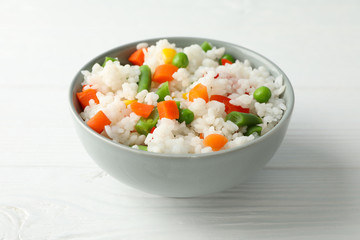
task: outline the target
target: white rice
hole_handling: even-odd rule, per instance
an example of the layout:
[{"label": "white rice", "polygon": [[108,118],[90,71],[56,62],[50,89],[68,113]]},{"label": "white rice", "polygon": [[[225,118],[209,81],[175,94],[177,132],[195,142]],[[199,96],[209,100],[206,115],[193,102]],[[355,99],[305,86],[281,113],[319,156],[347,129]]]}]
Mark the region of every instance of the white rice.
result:
[{"label": "white rice", "polygon": [[[199,98],[191,102],[182,97],[184,93],[188,93],[193,87],[200,83],[207,87],[209,97],[213,95],[229,96],[231,104],[245,108],[250,108],[250,112],[262,118],[262,135],[266,133],[278,123],[286,109],[285,101],[279,97],[284,91],[282,76],[274,77],[263,67],[253,68],[248,60],[241,62],[237,59],[234,64],[219,65],[218,60],[225,53],[225,48],[213,48],[205,53],[199,45],[195,44],[182,49],[164,39],[151,46],[146,43],[142,43],[137,46],[138,49],[146,47],[144,64],[148,64],[153,74],[157,66],[164,64],[161,51],[165,48],[172,48],[187,54],[190,64],[185,68],[180,68],[173,76],[174,80],[169,83],[171,97],[167,96],[165,100],[173,99],[180,102],[182,108],[188,108],[196,115],[192,123],[188,125],[171,119],[163,118],[159,120],[154,131],[146,136],[136,132],[135,125],[140,118],[123,101],[128,100],[137,100],[138,102],[156,106],[158,97],[155,92],[159,85],[153,82],[150,91],[144,90],[137,93],[140,72],[139,66],[123,65],[118,61],[107,61],[104,67],[97,64],[93,65],[91,72],[83,70],[85,88],[97,89],[98,105],[92,100],[80,115],[86,122],[100,110],[104,112],[111,122],[101,134],[116,142],[137,148],[137,145],[148,145],[148,151],[162,153],[203,153],[212,151],[211,147],[206,147],[199,135],[201,134],[205,137],[210,134],[217,133],[226,137],[229,141],[222,149],[226,149],[242,145],[259,137],[256,133],[249,136],[244,136],[247,127],[240,128],[231,121],[225,121],[225,104],[215,101],[210,101],[206,103],[203,99]],[[266,86],[271,90],[272,95],[268,103],[259,103],[253,97],[254,90],[261,86]]]}]

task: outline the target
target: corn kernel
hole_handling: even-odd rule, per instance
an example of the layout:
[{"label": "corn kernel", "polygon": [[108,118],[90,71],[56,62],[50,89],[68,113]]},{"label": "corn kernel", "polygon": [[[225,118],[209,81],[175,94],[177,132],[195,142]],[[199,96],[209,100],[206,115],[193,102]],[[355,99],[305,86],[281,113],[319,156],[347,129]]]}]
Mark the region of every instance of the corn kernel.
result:
[{"label": "corn kernel", "polygon": [[187,100],[188,99],[187,94],[188,93],[183,93],[182,96],[183,99]]},{"label": "corn kernel", "polygon": [[176,54],[176,50],[171,48],[164,48],[162,51],[162,55],[164,63],[167,64],[171,64],[173,59]]},{"label": "corn kernel", "polygon": [[124,102],[126,106],[127,106],[133,103],[134,102],[138,101],[136,100],[126,100],[122,101]]}]

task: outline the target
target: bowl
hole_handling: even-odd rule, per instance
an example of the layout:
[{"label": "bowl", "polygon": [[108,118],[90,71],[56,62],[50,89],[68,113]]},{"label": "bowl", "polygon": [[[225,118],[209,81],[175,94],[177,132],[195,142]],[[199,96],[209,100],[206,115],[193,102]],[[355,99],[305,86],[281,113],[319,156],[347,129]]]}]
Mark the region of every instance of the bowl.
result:
[{"label": "bowl", "polygon": [[[286,133],[294,105],[294,93],[290,81],[281,69],[268,59],[253,51],[231,43],[210,39],[190,37],[164,37],[164,38],[148,39],[123,45],[101,54],[88,62],[76,75],[71,84],[69,95],[71,114],[74,121],[76,131],[83,145],[88,153],[98,165],[111,176],[132,187],[148,193],[169,197],[193,197],[225,190],[240,184],[260,169],[272,158],[279,147]],[[95,63],[103,63],[105,56],[117,57],[122,64],[128,63],[127,58],[135,50],[138,43],[146,42],[150,45],[155,44],[158,40],[167,38],[171,43],[175,43],[177,47],[184,47],[193,44],[200,44],[205,40],[216,46],[226,48],[226,52],[231,54],[236,58],[242,61],[248,59],[254,67],[263,66],[269,70],[273,76],[283,75],[284,83],[286,87],[283,97],[286,102],[287,109],[278,124],[266,134],[241,146],[216,152],[199,154],[167,154],[147,152],[116,143],[90,129],[78,114],[82,111],[75,94],[81,90],[81,82],[83,81],[82,70],[90,70]]]}]

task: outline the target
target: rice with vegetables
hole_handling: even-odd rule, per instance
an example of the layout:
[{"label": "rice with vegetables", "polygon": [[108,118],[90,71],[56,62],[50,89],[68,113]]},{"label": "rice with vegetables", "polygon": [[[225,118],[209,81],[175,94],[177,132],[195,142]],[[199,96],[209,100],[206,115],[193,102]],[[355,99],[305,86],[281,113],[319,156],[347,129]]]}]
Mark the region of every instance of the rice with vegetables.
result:
[{"label": "rice with vegetables", "polygon": [[84,78],[82,91],[76,94],[83,110],[80,114],[89,127],[100,134],[118,143],[142,150],[161,153],[203,153],[221,150],[239,146],[265,134],[278,123],[286,109],[285,101],[280,97],[285,88],[282,76],[274,77],[263,67],[253,68],[248,60],[241,62],[226,52],[225,48],[205,42],[201,45],[194,44],[184,48],[180,48],[164,39],[151,46],[145,43],[139,44],[136,51],[129,56],[129,64],[122,65],[116,58],[107,57],[102,65],[96,63],[90,71],[82,71]]}]

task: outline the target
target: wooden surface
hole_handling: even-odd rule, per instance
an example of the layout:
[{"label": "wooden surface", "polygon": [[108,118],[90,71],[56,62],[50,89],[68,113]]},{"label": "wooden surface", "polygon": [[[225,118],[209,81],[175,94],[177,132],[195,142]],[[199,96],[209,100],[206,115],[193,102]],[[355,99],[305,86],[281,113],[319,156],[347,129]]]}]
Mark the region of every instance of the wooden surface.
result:
[{"label": "wooden surface", "polygon": [[[136,1],[19,1],[0,1],[0,133],[0,240],[104,239],[108,240],[131,239],[325,239],[360,239],[360,114],[359,109],[360,73],[360,1],[225,1],[159,1],[155,3]],[[275,62],[286,72],[293,84],[296,96],[295,109],[287,135],[281,147],[269,164],[246,183],[224,192],[193,199],[172,199],[145,194],[119,183],[96,166],[84,150],[75,133],[68,109],[67,93],[70,82],[78,69],[91,58],[109,49],[128,42],[159,36],[198,36],[233,42],[261,53]]]}]

